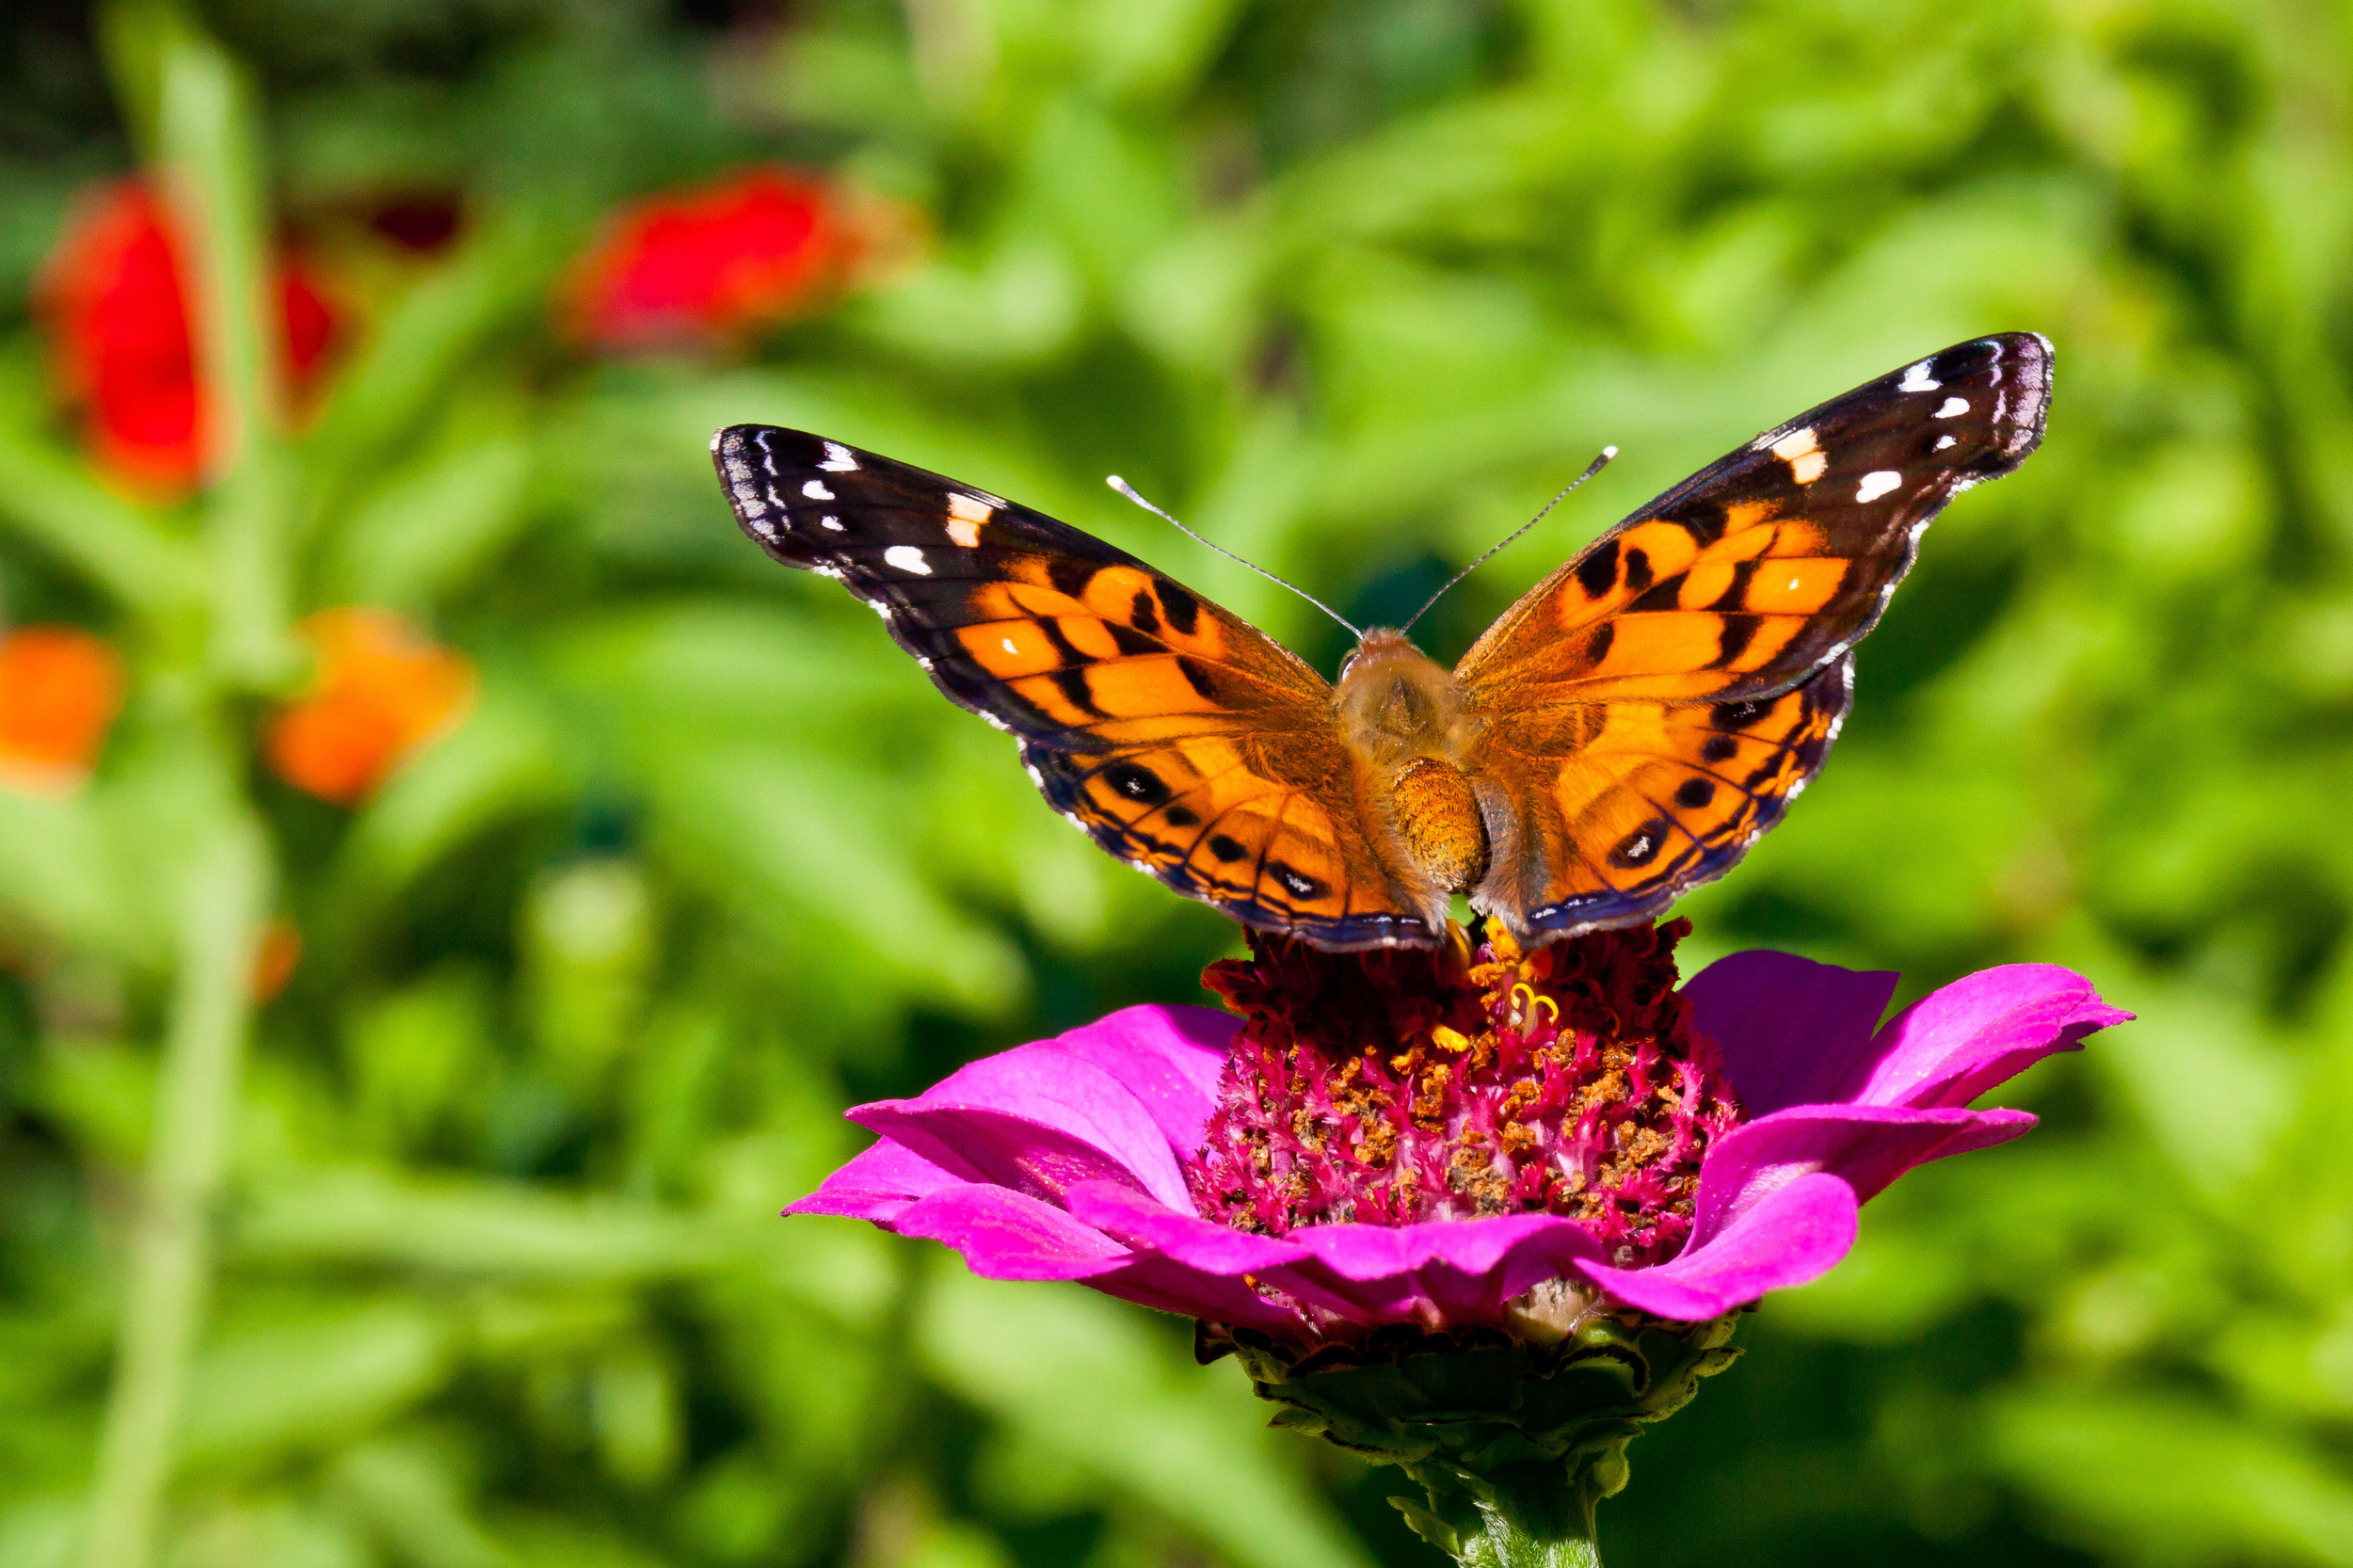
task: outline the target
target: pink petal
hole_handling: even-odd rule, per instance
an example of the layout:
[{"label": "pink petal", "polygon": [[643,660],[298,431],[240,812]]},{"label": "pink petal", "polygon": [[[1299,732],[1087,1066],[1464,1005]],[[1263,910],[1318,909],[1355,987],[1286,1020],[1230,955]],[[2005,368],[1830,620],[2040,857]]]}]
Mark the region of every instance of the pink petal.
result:
[{"label": "pink petal", "polygon": [[1232,1325],[1257,1327],[1279,1334],[1300,1335],[1307,1325],[1298,1314],[1273,1305],[1237,1279],[1197,1271],[1167,1258],[1140,1254],[1129,1264],[1084,1281],[1089,1287],[1155,1309]]},{"label": "pink petal", "polygon": [[1755,1118],[1790,1106],[1838,1098],[1835,1088],[1866,1068],[1873,1032],[1900,978],[1892,971],[1853,971],[1781,952],[1755,951],[1733,954],[1709,966],[1682,987],[1693,1004],[1698,1028],[1716,1041],[1746,1113]]},{"label": "pink petal", "polygon": [[962,1184],[964,1179],[888,1139],[881,1140],[830,1174],[814,1192],[782,1210],[785,1214],[828,1214],[866,1220],[888,1225],[910,1204],[933,1192]]},{"label": "pink petal", "polygon": [[1200,1272],[1228,1277],[1259,1272],[1310,1256],[1308,1251],[1292,1240],[1244,1232],[1202,1219],[1189,1209],[1179,1212],[1125,1186],[1100,1181],[1073,1186],[1064,1196],[1070,1213],[1137,1251],[1160,1254]]},{"label": "pink petal", "polygon": [[1193,1006],[1140,1005],[1125,1009],[1058,1036],[1050,1046],[1100,1067],[1140,1100],[1173,1150],[1189,1153],[1198,1146],[1214,1104],[1219,1076],[1240,1020],[1214,1009]]},{"label": "pink petal", "polygon": [[1130,1259],[1130,1251],[1045,1201],[998,1187],[969,1185],[936,1192],[904,1209],[889,1227],[899,1234],[936,1240],[959,1252],[975,1273],[1000,1279],[1086,1279],[1109,1272]]},{"label": "pink petal", "polygon": [[890,1138],[954,1174],[1053,1199],[1074,1181],[1106,1178],[1140,1187],[1173,1205],[1191,1206],[1176,1157],[1146,1105],[1103,1068],[1048,1042],[1025,1046],[970,1064],[914,1099],[873,1102],[848,1111],[849,1119]]},{"label": "pink petal", "polygon": [[1889,1022],[1874,1038],[1868,1068],[1834,1098],[1857,1103],[1925,1107],[1962,1105],[2051,1053],[2080,1048],[2084,1037],[2133,1016],[2105,1003],[2089,982],[2072,970],[2052,965],[2017,964],[1979,971],[1935,991]]},{"label": "pink petal", "polygon": [[1385,1227],[1352,1223],[1301,1227],[1283,1238],[1310,1251],[1314,1260],[1268,1270],[1267,1281],[1358,1320],[1374,1322],[1426,1320],[1434,1313],[1452,1322],[1488,1321],[1499,1318],[1504,1303],[1540,1281],[1568,1272],[1571,1265],[1598,1256],[1599,1248],[1576,1222],[1547,1213]]},{"label": "pink petal", "polygon": [[1975,1111],[1960,1108],[1924,1110],[1872,1106],[1803,1106],[1783,1111],[1739,1127],[1715,1142],[1703,1160],[1692,1234],[1685,1257],[1746,1222],[1747,1215],[1782,1190],[1817,1172],[1839,1176],[1859,1203],[1876,1195],[1903,1174],[1926,1162],[2020,1137],[2037,1122],[2030,1113],[2009,1110]]},{"label": "pink petal", "polygon": [[1578,1271],[1621,1302],[1664,1319],[1704,1322],[1774,1290],[1805,1283],[1829,1271],[1850,1250],[1856,1233],[1857,1201],[1851,1189],[1834,1176],[1816,1172],[1784,1185],[1703,1245],[1694,1244],[1673,1260],[1652,1268],[1625,1270],[1587,1262]]}]

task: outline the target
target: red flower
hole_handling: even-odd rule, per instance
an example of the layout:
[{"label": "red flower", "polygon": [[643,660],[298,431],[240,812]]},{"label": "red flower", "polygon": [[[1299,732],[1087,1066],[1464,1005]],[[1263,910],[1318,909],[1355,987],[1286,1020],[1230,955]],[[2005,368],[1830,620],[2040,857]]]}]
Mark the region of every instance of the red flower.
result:
[{"label": "red flower", "polygon": [[401,762],[452,728],[471,699],[474,682],[473,667],[462,655],[427,641],[401,617],[386,611],[352,607],[329,610],[310,616],[296,630],[311,648],[317,664],[311,687],[302,696],[273,716],[264,734],[264,750],[272,771],[299,790],[339,804],[353,805],[375,790]]},{"label": "red flower", "polygon": [[585,346],[626,349],[688,342],[723,341],[797,314],[835,293],[873,251],[878,210],[815,176],[760,168],[697,189],[651,197],[616,213],[602,237],[575,264],[559,293],[559,324],[566,336]]},{"label": "red flower", "polygon": [[120,661],[105,642],[71,627],[31,627],[0,635],[0,786],[45,795],[68,793],[88,776],[121,702],[123,682]]},{"label": "red flower", "polygon": [[[85,192],[36,284],[36,301],[52,338],[63,392],[84,408],[86,440],[100,465],[134,489],[171,496],[194,485],[219,456],[217,434],[200,381],[184,285],[183,249],[168,211],[145,184],[132,179]],[[339,333],[337,313],[312,280],[290,258],[281,263],[277,288],[286,369],[294,394],[303,397],[315,385]]]}]

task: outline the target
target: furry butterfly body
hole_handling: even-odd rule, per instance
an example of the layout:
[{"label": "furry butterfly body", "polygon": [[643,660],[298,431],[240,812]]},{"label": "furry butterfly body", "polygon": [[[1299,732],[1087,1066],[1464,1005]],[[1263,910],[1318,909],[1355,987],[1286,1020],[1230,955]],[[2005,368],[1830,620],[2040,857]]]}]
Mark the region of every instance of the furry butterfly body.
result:
[{"label": "furry butterfly body", "polygon": [[1025,765],[1046,798],[1115,856],[1254,927],[1293,933],[1329,949],[1435,944],[1456,892],[1528,943],[1654,918],[1685,890],[1726,872],[1819,770],[1848,708],[1853,650],[1913,561],[1920,530],[1962,488],[2013,471],[2041,440],[2052,351],[2040,335],[2012,332],[1960,344],[1857,388],[1750,441],[1635,512],[1521,598],[1449,672],[1394,632],[1368,632],[1333,683],[1241,619],[1102,540],[986,492],[815,435],[760,425],[731,426],[713,440],[714,462],[744,530],[777,561],[834,577],[872,606],[947,696],[1016,736]]}]

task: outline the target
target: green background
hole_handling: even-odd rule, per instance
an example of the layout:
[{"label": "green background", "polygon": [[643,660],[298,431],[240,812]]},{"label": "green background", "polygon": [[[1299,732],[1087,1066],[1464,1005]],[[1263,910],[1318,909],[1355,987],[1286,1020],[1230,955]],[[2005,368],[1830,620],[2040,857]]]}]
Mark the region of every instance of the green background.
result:
[{"label": "green background", "polygon": [[[836,1112],[1131,1000],[1184,1000],[1234,930],[1096,854],[1033,798],[1002,738],[950,707],[836,585],[774,568],[734,531],[705,457],[715,426],[753,419],[813,427],[1027,501],[1137,551],[1332,667],[1343,640],[1303,606],[1108,495],[1108,472],[1362,620],[1397,616],[1612,441],[1622,458],[1424,623],[1441,658],[1604,524],[1739,440],[1865,377],[1981,330],[2040,328],[2059,356],[2047,445],[2018,475],[1956,504],[1860,659],[1858,708],[1822,779],[1732,878],[1686,901],[1697,959],[1761,942],[1905,973],[1905,996],[2006,959],[2070,963],[2143,1019],[2012,1086],[2046,1122],[2025,1142],[1918,1174],[1869,1207],[1853,1257],[1743,1326],[1744,1361],[1633,1449],[1634,1484],[1602,1512],[1610,1562],[2353,1564],[2353,386],[2352,63],[2345,8],[2297,0],[1811,0],[1783,5],[1532,0],[814,0],[777,10],[575,0],[216,0],[196,25],[159,8],[13,7],[0,37],[0,612],[100,630],[132,660],[135,694],[92,786],[65,802],[0,802],[0,1568],[139,1568],[138,1546],[81,1531],[93,1474],[129,1509],[169,1465],[152,1560],[174,1568],[853,1563],[864,1568],[1342,1568],[1435,1561],[1382,1502],[1394,1480],[1263,1423],[1233,1367],[1193,1368],[1185,1326],[1067,1287],[978,1283],[934,1247],[776,1211],[863,1141]],[[233,281],[272,222],[396,187],[463,187],[468,238],[390,306],[298,437],[255,432],[234,472],[193,504],[148,512],[97,489],[52,398],[25,296],[74,188],[150,156],[184,171],[224,219],[212,258]],[[920,264],[738,356],[588,361],[550,338],[548,282],[616,201],[769,157],[824,164],[929,216]],[[472,720],[351,813],[294,794],[253,763],[255,713],[296,680],[289,616],[357,599],[411,611],[480,668]],[[302,968],[244,1036],[236,932],[275,907],[305,931]],[[142,1349],[100,1470],[118,1335]],[[137,1401],[185,1384],[176,1424]]]}]

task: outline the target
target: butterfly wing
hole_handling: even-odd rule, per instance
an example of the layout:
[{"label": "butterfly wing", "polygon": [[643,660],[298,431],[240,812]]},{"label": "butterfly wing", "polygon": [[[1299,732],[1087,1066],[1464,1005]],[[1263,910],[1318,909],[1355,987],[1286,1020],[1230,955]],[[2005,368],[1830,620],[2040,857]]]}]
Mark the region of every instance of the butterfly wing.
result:
[{"label": "butterfly wing", "polygon": [[835,578],[872,609],[946,696],[1017,738],[1025,765],[1046,799],[1114,856],[1253,927],[1299,933],[1327,946],[1428,945],[1443,923],[1444,901],[1423,889],[1365,829],[1351,760],[1332,721],[1328,685],[1306,664],[1241,619],[1111,545],[1048,517],[945,477],[805,432],[739,424],[713,439],[713,459],[743,529],[776,561]]},{"label": "butterfly wing", "polygon": [[1921,530],[1962,488],[2012,472],[2038,446],[2043,430],[2053,350],[2041,335],[2013,332],[1960,344],[1833,399],[1728,455],[1636,512],[1526,595],[1467,653],[1456,671],[1484,726],[1473,758],[1490,819],[1506,824],[1474,903],[1526,933],[1561,934],[1650,919],[1689,888],[1724,873],[1817,772],[1848,707],[1852,646],[1871,629],[1913,560]]}]

